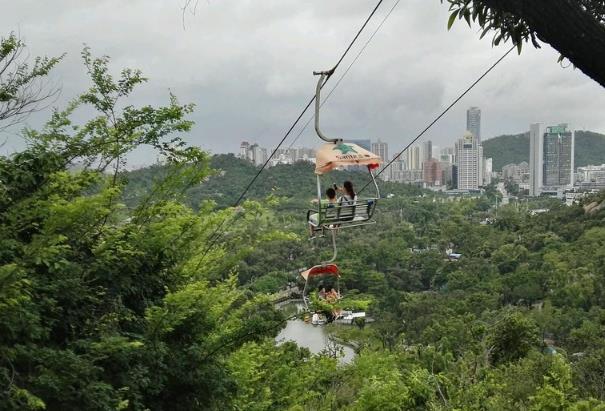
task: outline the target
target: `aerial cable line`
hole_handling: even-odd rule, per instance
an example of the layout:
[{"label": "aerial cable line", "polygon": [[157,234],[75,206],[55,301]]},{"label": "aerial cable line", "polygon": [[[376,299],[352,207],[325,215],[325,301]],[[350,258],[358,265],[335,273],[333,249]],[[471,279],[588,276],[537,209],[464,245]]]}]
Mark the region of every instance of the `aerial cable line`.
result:
[{"label": "aerial cable line", "polygon": [[[303,110],[281,140],[277,146],[271,153],[271,154],[257,173],[252,179],[239,197],[233,207],[237,207],[243,199],[246,193],[247,193],[258,177],[266,167],[277,151],[289,136],[309,108],[313,103],[315,99],[315,94],[306,105]],[[330,71],[328,77],[322,86],[323,87],[330,79],[332,75],[342,62],[374,15],[384,0],[379,0],[378,2],[357,33],[335,65]]]},{"label": "aerial cable line", "polygon": [[[315,101],[315,95],[313,95],[300,114],[285,134],[277,146],[272,152],[261,168],[251,180],[232,207],[238,207],[249,190],[266,167],[277,151],[285,141],[289,137],[293,130],[298,124],[309,108]],[[383,2],[385,0],[379,0],[344,52],[334,66],[329,72],[330,73],[321,88],[330,80],[331,76],[339,66],[358,39]],[[214,231],[211,236],[211,242],[202,255],[201,262],[211,249],[212,249],[219,237],[218,233],[224,224],[226,220],[223,220]]]},{"label": "aerial cable line", "polygon": [[[400,2],[402,0],[396,0],[395,4],[392,7],[374,31],[352,61],[347,68],[339,78],[334,86],[326,96],[321,103],[319,107],[322,107],[334,92],[357,61],[388,19]],[[308,126],[314,117],[312,115],[306,122],[302,128],[293,141],[289,145],[288,149],[291,149],[301,136]]]},{"label": "aerial cable line", "polygon": [[[480,76],[462,93],[445,109],[430,123],[408,144],[391,160],[374,176],[377,177],[402,155],[405,151],[428,131],[435,124],[468,93],[502,61],[517,47],[514,45],[494,63]],[[370,180],[359,190],[358,194],[370,185],[372,181]]]}]

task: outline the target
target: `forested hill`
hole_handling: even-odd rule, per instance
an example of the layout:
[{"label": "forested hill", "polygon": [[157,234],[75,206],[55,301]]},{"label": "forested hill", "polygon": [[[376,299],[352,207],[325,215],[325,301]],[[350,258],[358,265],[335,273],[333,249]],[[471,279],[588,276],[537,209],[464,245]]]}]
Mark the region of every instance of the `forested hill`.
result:
[{"label": "forested hill", "polygon": [[[520,134],[500,136],[483,141],[484,154],[486,158],[493,157],[493,167],[494,171],[500,171],[503,166],[512,163],[519,163],[523,161],[529,162],[529,132]],[[600,164],[605,163],[605,135],[589,131],[576,131],[575,150],[575,167]]]},{"label": "forested hill", "polygon": [[[237,201],[240,195],[260,168],[231,154],[218,154],[211,157],[211,167],[217,172],[204,183],[188,189],[186,199],[189,205],[196,207],[204,200],[214,200],[219,208],[231,206]],[[278,165],[264,170],[247,193],[246,198],[260,200],[272,195],[301,201],[305,207],[309,204],[309,200],[316,195],[316,180],[313,163],[305,162],[299,162],[291,165]],[[125,193],[125,200],[128,205],[133,205],[150,190],[155,181],[159,181],[165,177],[166,169],[162,166],[152,166],[130,172],[126,176],[128,183]],[[341,185],[346,180],[352,181],[355,187],[359,189],[369,182],[369,174],[364,170],[358,171],[334,171],[328,176],[322,177],[323,191],[334,183]],[[384,193],[395,192],[402,194],[416,194],[422,190],[412,186],[381,182],[380,186]],[[361,194],[368,197],[374,193],[371,185]]]}]

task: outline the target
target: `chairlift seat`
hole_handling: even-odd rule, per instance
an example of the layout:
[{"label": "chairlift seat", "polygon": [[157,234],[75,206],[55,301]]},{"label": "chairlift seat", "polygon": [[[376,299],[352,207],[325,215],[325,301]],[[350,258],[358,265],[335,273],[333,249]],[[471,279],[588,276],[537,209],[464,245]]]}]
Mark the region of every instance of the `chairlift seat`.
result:
[{"label": "chairlift seat", "polygon": [[378,199],[376,198],[368,198],[366,199],[359,199],[353,204],[338,204],[328,203],[320,204],[317,209],[309,209],[307,213],[307,219],[310,226],[316,231],[324,229],[332,230],[338,228],[343,228],[374,223],[372,219],[375,211]]},{"label": "chairlift seat", "polygon": [[[339,138],[330,138],[321,132],[319,125],[321,98],[321,90],[325,83],[333,73],[334,69],[327,71],[314,72],[314,75],[319,75],[320,77],[316,86],[315,105],[315,129],[319,138],[326,142],[315,152],[315,171],[317,183],[317,189],[318,209],[307,211],[307,220],[311,228],[311,236],[315,237],[316,231],[331,230],[335,252],[332,262],[336,255],[335,230],[341,228],[364,225],[373,223],[372,218],[380,193],[375,177],[372,171],[380,167],[383,161],[380,156],[354,143],[347,142]],[[376,191],[375,198],[355,200],[352,204],[322,204],[322,195],[320,176],[342,166],[363,166],[367,167],[369,173]]]}]

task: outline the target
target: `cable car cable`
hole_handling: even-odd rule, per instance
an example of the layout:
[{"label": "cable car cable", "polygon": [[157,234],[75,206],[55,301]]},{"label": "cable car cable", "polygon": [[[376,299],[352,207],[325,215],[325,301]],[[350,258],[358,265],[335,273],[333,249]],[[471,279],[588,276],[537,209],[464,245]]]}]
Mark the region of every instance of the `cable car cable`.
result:
[{"label": "cable car cable", "polygon": [[[400,2],[402,0],[396,0],[395,4],[392,7],[360,50],[352,61],[347,68],[339,78],[334,86],[326,96],[321,103],[319,107],[322,107],[334,92],[357,61],[388,19]],[[314,118],[312,115],[306,122],[300,131],[295,138],[288,147],[290,150],[298,140]]]},{"label": "cable car cable", "polygon": [[[461,94],[427,126],[407,145],[374,176],[377,177],[402,155],[405,151],[421,137],[448,112],[485,77],[502,61],[518,46],[514,45],[494,63],[480,76]],[[359,190],[358,194],[360,193],[372,183],[371,179]]]},{"label": "cable car cable", "polygon": [[[313,103],[315,99],[315,95],[313,95],[300,114],[285,134],[275,149],[273,150],[268,158],[240,195],[233,207],[239,206],[244,197],[281,146],[290,135],[293,130]],[[337,69],[353,46],[365,28],[373,17],[384,0],[379,0],[367,18],[335,65],[330,71],[332,74]],[[223,220],[214,231],[211,236],[212,239],[210,245],[205,250],[202,256],[201,261],[204,259],[207,254],[212,248],[220,235],[217,233],[220,231],[226,220]],[[331,73],[322,87],[331,79]]]},{"label": "cable car cable", "polygon": [[[303,110],[281,140],[277,146],[271,153],[271,154],[257,173],[252,179],[239,197],[234,206],[234,207],[238,206],[243,199],[246,193],[247,193],[258,177],[266,167],[277,151],[288,137],[309,108],[313,103],[315,99],[315,94],[306,105]],[[384,0],[379,0],[378,2],[357,33],[337,62],[330,71],[332,74],[337,69],[359,37]],[[326,80],[325,85],[331,77],[331,73]]]}]

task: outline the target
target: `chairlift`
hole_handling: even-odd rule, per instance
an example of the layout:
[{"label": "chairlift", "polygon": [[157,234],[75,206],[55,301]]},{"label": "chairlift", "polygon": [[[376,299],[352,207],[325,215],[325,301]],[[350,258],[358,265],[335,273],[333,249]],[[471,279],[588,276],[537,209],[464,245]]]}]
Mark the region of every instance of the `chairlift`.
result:
[{"label": "chairlift", "polygon": [[[380,196],[380,192],[373,171],[379,167],[383,161],[379,156],[355,144],[344,142],[343,139],[326,137],[319,128],[319,113],[321,101],[321,89],[334,70],[326,72],[314,72],[314,75],[320,75],[316,88],[315,109],[315,129],[318,136],[325,142],[316,152],[316,165],[315,170],[317,185],[317,208],[308,210],[307,217],[312,237],[323,236],[326,231],[332,233],[335,255],[336,251],[334,237],[336,230],[376,223],[372,219]],[[371,177],[375,191],[375,196],[367,198],[358,198],[354,201],[332,204],[322,201],[321,176],[339,167],[352,165],[365,165]]]},{"label": "chairlift", "polygon": [[305,271],[301,272],[301,277],[305,280],[305,284],[302,295],[305,306],[308,311],[309,307],[309,285],[311,280],[318,277],[326,276],[335,278],[336,292],[339,297],[340,293],[340,273],[339,269],[337,265],[332,263],[325,263],[320,265],[317,265]]}]

